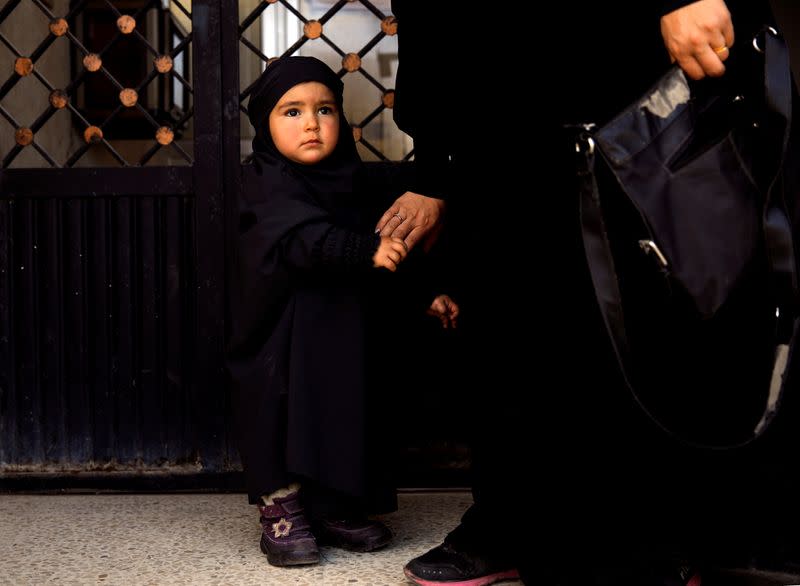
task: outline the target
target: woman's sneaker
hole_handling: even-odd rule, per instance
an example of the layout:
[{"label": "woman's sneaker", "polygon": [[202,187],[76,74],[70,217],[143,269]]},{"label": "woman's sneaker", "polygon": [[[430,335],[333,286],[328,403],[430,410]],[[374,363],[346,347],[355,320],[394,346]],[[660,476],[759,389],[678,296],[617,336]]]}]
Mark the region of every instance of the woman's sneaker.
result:
[{"label": "woman's sneaker", "polygon": [[293,492],[285,497],[275,497],[272,505],[258,505],[261,516],[262,533],[260,544],[261,550],[266,554],[270,564],[276,566],[286,566],[314,564],[319,562],[320,556],[316,540],[310,530],[310,525],[304,514],[297,492]]},{"label": "woman's sneaker", "polygon": [[386,546],[391,540],[393,535],[390,529],[381,522],[364,518],[360,519],[333,520],[329,519],[316,519],[313,524],[313,532],[320,545],[330,545],[357,552],[369,552]]},{"label": "woman's sneaker", "polygon": [[519,573],[515,567],[506,561],[502,561],[491,556],[459,548],[453,543],[446,540],[444,543],[413,559],[405,566],[404,571],[407,578],[421,586],[445,585],[450,586],[485,586],[501,581],[519,578]]}]

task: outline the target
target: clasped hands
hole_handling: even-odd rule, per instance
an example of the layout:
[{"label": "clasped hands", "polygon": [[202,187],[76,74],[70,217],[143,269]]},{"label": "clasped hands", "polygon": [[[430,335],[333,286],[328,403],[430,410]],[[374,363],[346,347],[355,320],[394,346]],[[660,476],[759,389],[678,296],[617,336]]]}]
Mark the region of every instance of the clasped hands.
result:
[{"label": "clasped hands", "polygon": [[380,234],[381,240],[373,259],[375,268],[382,267],[394,272],[411,249],[419,242],[423,242],[423,247],[427,252],[434,243],[441,229],[441,220],[445,205],[443,200],[429,197],[412,192],[405,192],[386,210],[376,225],[375,232]]},{"label": "clasped hands", "polygon": [[[445,206],[444,201],[407,191],[397,199],[385,212],[376,225],[375,231],[380,234],[381,241],[373,259],[375,267],[382,267],[394,272],[414,246],[421,242],[426,252],[433,245],[441,230],[441,221]],[[439,319],[443,328],[456,328],[460,309],[457,303],[446,294],[436,296],[426,313]]]}]

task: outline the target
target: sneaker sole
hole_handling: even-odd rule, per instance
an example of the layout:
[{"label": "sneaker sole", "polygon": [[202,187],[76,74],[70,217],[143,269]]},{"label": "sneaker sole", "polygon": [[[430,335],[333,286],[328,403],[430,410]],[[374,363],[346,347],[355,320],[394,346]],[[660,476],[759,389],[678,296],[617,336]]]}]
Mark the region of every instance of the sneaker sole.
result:
[{"label": "sneaker sole", "polygon": [[263,541],[260,541],[260,550],[266,555],[269,563],[274,566],[280,567],[317,564],[320,560],[320,556],[318,552],[316,554],[307,552],[301,554],[294,552],[274,553],[269,551]]},{"label": "sneaker sole", "polygon": [[435,586],[445,584],[448,586],[486,586],[504,580],[510,580],[519,579],[519,573],[516,569],[497,573],[468,580],[444,581],[434,581],[428,580],[415,576],[408,568],[404,568],[404,573],[407,578],[420,586]]}]

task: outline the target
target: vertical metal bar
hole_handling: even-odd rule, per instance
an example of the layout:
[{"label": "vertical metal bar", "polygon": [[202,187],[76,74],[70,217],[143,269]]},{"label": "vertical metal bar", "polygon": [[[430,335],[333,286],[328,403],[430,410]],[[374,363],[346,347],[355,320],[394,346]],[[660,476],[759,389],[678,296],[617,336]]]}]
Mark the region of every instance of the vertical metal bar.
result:
[{"label": "vertical metal bar", "polygon": [[166,228],[164,219],[165,209],[165,201],[161,198],[154,198],[153,202],[154,242],[154,283],[155,287],[154,310],[156,317],[156,329],[153,344],[156,349],[156,353],[154,357],[154,387],[157,391],[159,400],[158,411],[158,421],[160,425],[158,436],[159,441],[157,457],[160,461],[166,458],[166,446],[168,441],[170,420],[168,407],[169,403],[169,389],[166,384],[165,369],[165,343],[167,323],[165,309],[165,268],[167,251],[165,247],[166,236],[165,232]]},{"label": "vertical metal bar", "polygon": [[182,274],[188,267],[181,265],[182,245],[184,236],[180,213],[183,206],[179,198],[170,198],[163,202],[162,224],[161,229],[164,236],[162,278],[163,293],[160,311],[163,316],[163,371],[162,386],[165,397],[165,455],[171,463],[186,460],[189,456],[185,449],[191,441],[191,435],[186,427],[188,399],[183,388],[181,349],[182,343],[189,343],[189,338],[182,340],[182,321],[183,297],[191,292],[182,286]]},{"label": "vertical metal bar", "polygon": [[57,250],[57,278],[56,301],[59,339],[57,344],[59,361],[59,391],[55,406],[60,411],[59,424],[59,433],[62,443],[61,450],[61,460],[69,461],[68,421],[67,412],[67,397],[68,387],[66,383],[65,356],[66,338],[64,325],[65,321],[65,301],[64,252],[63,245],[65,217],[64,211],[65,205],[63,201],[57,200],[56,211],[56,224],[55,239]]},{"label": "vertical metal bar", "polygon": [[14,257],[14,224],[13,217],[15,206],[14,200],[0,199],[0,462],[12,462],[16,449],[16,440],[17,430],[15,413],[16,409],[16,368],[14,325],[13,317],[15,313],[14,295],[15,283],[13,267]]},{"label": "vertical metal bar", "polygon": [[[225,282],[230,282],[231,272],[236,270],[236,257],[234,244],[238,228],[237,202],[242,189],[242,177],[240,143],[240,119],[239,40],[238,12],[239,4],[236,0],[222,0],[222,18],[221,27],[222,63],[230,65],[222,68],[222,92],[223,110],[226,114],[223,120],[222,128],[223,154],[223,174],[226,196],[224,203],[224,218]],[[226,447],[228,462],[238,462],[239,458],[236,440],[230,437]],[[232,421],[230,399],[230,393],[226,392],[226,411],[229,415],[228,420]],[[229,318],[226,302],[225,327],[225,340],[229,334]]]},{"label": "vertical metal bar", "polygon": [[157,462],[162,441],[162,430],[161,389],[158,384],[157,370],[159,349],[158,344],[159,318],[157,307],[156,257],[158,252],[156,244],[157,236],[156,210],[152,197],[140,198],[136,203],[139,211],[138,240],[140,280],[140,311],[139,315],[141,336],[138,340],[139,354],[138,374],[142,414],[140,432],[142,439],[142,456],[145,463]]},{"label": "vertical metal bar", "polygon": [[64,366],[64,378],[66,382],[66,404],[65,415],[67,419],[68,447],[70,462],[84,462],[92,459],[91,420],[91,410],[90,389],[87,370],[87,352],[86,271],[84,254],[86,249],[85,234],[85,208],[83,200],[72,200],[65,203],[65,221],[62,244],[64,263],[64,298],[65,312],[64,329],[65,343]]},{"label": "vertical metal bar", "polygon": [[[168,9],[166,10],[159,8],[159,12],[157,32],[157,42],[159,54],[168,54],[171,41],[170,34],[170,27],[169,25],[171,17]],[[156,81],[157,87],[157,94],[160,100],[155,107],[161,112],[169,112],[170,92],[167,86],[167,75],[159,74]]]},{"label": "vertical metal bar", "polygon": [[12,263],[15,276],[15,309],[13,334],[15,338],[17,367],[16,385],[17,451],[17,461],[21,463],[41,462],[41,424],[39,416],[38,354],[37,347],[38,335],[37,330],[38,324],[34,291],[36,286],[33,246],[35,241],[34,208],[36,201],[18,201],[17,208],[17,219],[14,236],[16,253]]},{"label": "vertical metal bar", "polygon": [[[181,338],[180,355],[182,390],[187,409],[192,415],[187,421],[187,433],[194,437],[198,437],[200,427],[196,413],[202,409],[192,404],[196,394],[195,380],[196,372],[194,365],[195,355],[195,341],[198,335],[197,318],[197,297],[194,293],[197,289],[197,272],[195,264],[195,201],[195,197],[183,197],[179,208],[181,240],[180,257],[180,287],[184,293],[179,297],[182,301],[181,314]],[[191,457],[196,460],[199,456],[197,441],[193,440],[191,444],[192,452]]]},{"label": "vertical metal bar", "polygon": [[131,449],[135,459],[140,459],[143,453],[142,436],[142,420],[149,415],[143,412],[143,394],[144,390],[141,379],[142,304],[142,266],[141,241],[141,216],[138,199],[131,199],[128,208],[129,230],[128,234],[129,254],[126,260],[129,264],[130,292],[129,321],[127,333],[130,337],[130,345],[128,349],[130,360],[130,384],[126,391],[132,407],[129,422],[132,426],[131,431]]},{"label": "vertical metal bar", "polygon": [[129,198],[120,198],[115,201],[113,213],[114,256],[112,273],[115,285],[112,305],[114,316],[114,353],[118,357],[113,380],[116,405],[115,430],[118,441],[116,451],[119,461],[125,463],[135,460],[138,454],[137,424],[138,412],[136,397],[135,356],[135,325],[136,306],[134,293],[135,289],[134,235],[135,229],[134,206]]},{"label": "vertical metal bar", "polygon": [[226,149],[238,149],[238,145],[223,144],[221,128],[226,122],[223,116],[221,72],[237,69],[236,62],[222,62],[221,46],[222,4],[236,15],[238,6],[229,0],[195,0],[192,5],[193,23],[193,84],[195,88],[195,149],[194,182],[196,190],[195,225],[196,229],[195,262],[197,269],[197,340],[195,348],[196,382],[193,386],[192,400],[197,406],[200,443],[204,467],[217,472],[225,465],[225,393],[223,363],[224,325],[224,236],[223,159]]},{"label": "vertical metal bar", "polygon": [[98,461],[106,462],[115,460],[113,431],[111,425],[113,414],[113,403],[111,395],[111,379],[110,366],[111,360],[110,329],[110,317],[111,309],[108,302],[109,288],[108,258],[112,253],[109,246],[108,229],[108,211],[110,203],[106,197],[87,201],[87,265],[90,269],[87,288],[89,328],[88,345],[89,370],[93,395],[92,411],[94,416],[92,432],[93,444],[93,457]]},{"label": "vertical metal bar", "polygon": [[39,393],[42,399],[42,412],[44,456],[46,462],[62,463],[66,461],[65,415],[60,403],[63,397],[62,376],[62,349],[61,303],[63,299],[60,278],[59,202],[54,199],[35,202],[39,209],[39,226],[36,247],[38,259],[38,272],[40,276],[39,311],[41,316],[40,375],[41,383]]}]

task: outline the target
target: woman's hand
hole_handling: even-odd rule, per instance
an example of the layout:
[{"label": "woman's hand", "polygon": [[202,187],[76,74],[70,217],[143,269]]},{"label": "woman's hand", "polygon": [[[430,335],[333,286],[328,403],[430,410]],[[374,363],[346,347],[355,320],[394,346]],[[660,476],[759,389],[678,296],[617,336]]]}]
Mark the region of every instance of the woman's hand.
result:
[{"label": "woman's hand", "polygon": [[734,34],[730,11],[723,0],[699,0],[664,15],[661,19],[661,30],[665,45],[673,62],[677,63],[690,78],[698,80],[706,76],[719,77],[726,71],[723,62],[727,59],[734,42]]},{"label": "woman's hand", "polygon": [[386,211],[376,225],[376,231],[380,232],[381,236],[389,236],[402,239],[410,250],[419,242],[424,241],[424,250],[429,250],[437,238],[442,226],[442,217],[445,207],[444,200],[429,197],[412,192],[405,192]]}]

